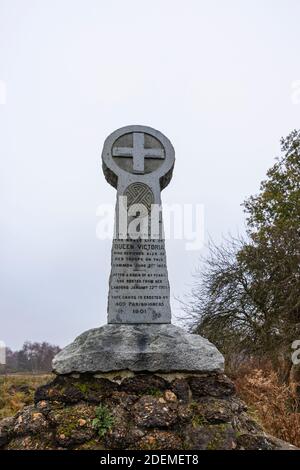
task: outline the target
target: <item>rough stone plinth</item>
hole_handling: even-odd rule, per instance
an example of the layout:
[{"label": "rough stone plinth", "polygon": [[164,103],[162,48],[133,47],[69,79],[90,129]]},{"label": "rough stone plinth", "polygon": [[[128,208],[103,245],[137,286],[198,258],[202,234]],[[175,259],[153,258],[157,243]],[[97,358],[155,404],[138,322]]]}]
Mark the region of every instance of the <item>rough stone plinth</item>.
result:
[{"label": "rough stone plinth", "polygon": [[136,372],[146,371],[151,372],[169,372],[180,371],[191,372],[222,371],[224,367],[224,358],[215,346],[201,336],[187,333],[182,329],[171,324],[151,325],[118,325],[110,324],[94,329],[88,330],[76,338],[74,342],[62,350],[53,360],[53,370],[57,374],[110,372],[108,371],[128,370]]},{"label": "rough stone plinth", "polygon": [[185,452],[189,449],[198,450],[293,450],[297,448],[267,434],[246,411],[247,407],[235,394],[235,388],[231,380],[222,373],[182,374],[146,374],[132,373],[128,376],[128,371],[121,371],[108,379],[90,374],[74,374],[70,376],[57,376],[53,381],[38,388],[35,393],[34,404],[26,407],[15,416],[0,421],[0,448],[7,450],[43,450],[47,449],[102,450],[134,449],[147,451],[152,450],[173,450]]}]

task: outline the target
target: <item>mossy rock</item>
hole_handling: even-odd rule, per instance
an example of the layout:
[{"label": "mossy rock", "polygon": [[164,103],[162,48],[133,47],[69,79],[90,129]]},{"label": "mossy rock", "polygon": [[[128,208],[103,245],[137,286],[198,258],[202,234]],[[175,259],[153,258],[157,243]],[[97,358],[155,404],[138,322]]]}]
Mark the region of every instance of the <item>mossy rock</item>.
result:
[{"label": "mossy rock", "polygon": [[206,449],[210,450],[259,449],[295,449],[293,446],[267,435],[253,417],[247,412],[244,403],[236,397],[233,384],[224,374],[211,373],[180,375],[176,377],[165,374],[161,377],[155,374],[137,374],[131,377],[124,371],[116,377],[72,376],[60,376],[38,389],[35,395],[36,405],[27,406],[14,417],[0,421],[0,447],[6,449],[48,449],[109,450],[114,449],[171,450]]},{"label": "mossy rock", "polygon": [[80,403],[75,405],[63,408],[49,413],[48,418],[50,422],[55,428],[55,439],[58,444],[63,447],[72,447],[90,440],[96,436],[96,431],[92,424],[94,417],[95,419],[96,411],[95,407],[84,403]]},{"label": "mossy rock", "polygon": [[156,430],[150,432],[141,439],[132,449],[143,450],[154,450],[158,449],[163,450],[179,450],[184,449],[183,441],[178,433],[169,431],[161,430]]},{"label": "mossy rock", "polygon": [[84,400],[90,403],[100,403],[105,397],[109,396],[113,391],[117,389],[117,384],[105,378],[97,378],[85,376],[78,378],[63,376],[57,376],[53,381],[40,387],[36,390],[34,399],[36,403],[43,400],[57,401],[69,404],[77,403]]},{"label": "mossy rock", "polygon": [[210,450],[234,450],[237,446],[237,440],[236,433],[231,424],[208,425],[204,424],[204,425],[195,426],[195,425],[190,426],[187,430],[185,442],[185,446],[189,449]]},{"label": "mossy rock", "polygon": [[6,447],[7,450],[53,450],[57,447],[54,441],[52,432],[48,432],[46,433],[42,433],[38,435],[29,435],[21,437],[16,437],[10,440],[9,444]]}]

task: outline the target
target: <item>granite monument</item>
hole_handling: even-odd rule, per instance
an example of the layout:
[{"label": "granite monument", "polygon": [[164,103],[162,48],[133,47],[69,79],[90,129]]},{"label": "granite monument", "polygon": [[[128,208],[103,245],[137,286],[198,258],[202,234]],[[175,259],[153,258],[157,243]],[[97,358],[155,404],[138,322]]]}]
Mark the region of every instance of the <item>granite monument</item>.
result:
[{"label": "granite monument", "polygon": [[146,126],[131,125],[117,130],[106,138],[102,154],[102,165],[105,178],[117,191],[115,227],[111,256],[111,273],[109,283],[108,306],[108,324],[88,331],[76,338],[74,342],[62,350],[53,360],[53,370],[58,374],[83,373],[104,373],[117,371],[148,372],[189,372],[222,371],[224,367],[224,358],[212,343],[200,336],[188,333],[171,323],[170,294],[166,260],[161,202],[161,191],[170,183],[174,166],[175,156],[172,144],[161,132]]}]

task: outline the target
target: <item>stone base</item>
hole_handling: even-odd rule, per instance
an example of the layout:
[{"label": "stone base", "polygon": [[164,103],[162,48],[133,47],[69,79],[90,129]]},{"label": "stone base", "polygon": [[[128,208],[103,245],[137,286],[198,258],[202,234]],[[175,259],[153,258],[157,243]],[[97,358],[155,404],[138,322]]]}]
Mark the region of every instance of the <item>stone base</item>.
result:
[{"label": "stone base", "polygon": [[16,416],[0,420],[0,448],[7,450],[55,450],[59,449],[90,450],[135,449],[147,451],[152,450],[175,450],[185,452],[190,449],[197,450],[260,450],[291,450],[296,448],[289,444],[266,434],[261,427],[247,413],[245,404],[236,396],[234,384],[222,373],[205,373],[178,378],[168,374],[163,377],[150,373],[144,374],[132,373],[131,377],[126,377],[129,371],[121,371],[115,379],[99,378],[91,374],[73,374],[77,377],[58,375],[53,381],[38,388],[34,398],[35,403],[22,409]]},{"label": "stone base", "polygon": [[135,372],[173,372],[177,371],[190,372],[223,371],[224,367],[224,358],[214,345],[201,336],[187,333],[182,329],[171,324],[149,325],[123,325],[109,324],[99,328],[89,330],[76,338],[74,342],[62,350],[53,360],[53,371],[57,374],[86,373],[108,372],[112,371],[127,370]]}]

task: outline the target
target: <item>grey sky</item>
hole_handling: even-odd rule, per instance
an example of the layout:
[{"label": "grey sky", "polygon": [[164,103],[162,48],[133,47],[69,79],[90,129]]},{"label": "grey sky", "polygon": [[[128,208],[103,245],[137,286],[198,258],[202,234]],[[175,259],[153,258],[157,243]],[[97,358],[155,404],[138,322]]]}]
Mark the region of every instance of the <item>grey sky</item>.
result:
[{"label": "grey sky", "polygon": [[[162,196],[165,203],[203,203],[205,207],[205,231],[218,241],[230,231],[236,233],[244,230],[244,217],[240,204],[245,197],[258,191],[259,184],[280,150],[279,138],[300,125],[300,90],[299,31],[300,4],[298,0],[230,0],[224,1],[124,0],[0,0],[0,84],[6,87],[6,104],[0,104],[0,224],[0,338],[13,348],[20,347],[24,340],[46,340],[63,346],[80,333],[105,322],[111,242],[96,239],[96,210],[99,204],[115,202],[115,190],[105,182],[100,163],[101,151],[105,137],[116,128],[131,124],[149,125],[162,131],[174,144],[177,159],[173,180]],[[182,241],[167,242],[168,267],[172,296],[180,296],[189,290],[193,272],[198,263],[199,252],[186,252]]]}]

